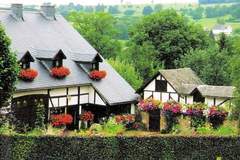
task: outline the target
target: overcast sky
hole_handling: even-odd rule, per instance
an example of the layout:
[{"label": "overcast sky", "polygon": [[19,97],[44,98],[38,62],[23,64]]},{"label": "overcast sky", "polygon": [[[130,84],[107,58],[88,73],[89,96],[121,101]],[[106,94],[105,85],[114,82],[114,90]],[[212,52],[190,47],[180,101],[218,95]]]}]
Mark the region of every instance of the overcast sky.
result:
[{"label": "overcast sky", "polygon": [[[39,5],[45,2],[50,2],[53,4],[59,5],[60,4],[67,4],[71,2],[76,3],[74,4],[91,5],[96,5],[100,3],[106,4],[109,5],[116,4],[120,4],[120,1],[122,0],[0,0],[0,5],[5,5],[13,3],[31,4],[35,4]],[[194,3],[198,2],[198,0],[154,0],[155,3]],[[152,0],[124,0],[125,3],[138,4],[151,3]]]}]

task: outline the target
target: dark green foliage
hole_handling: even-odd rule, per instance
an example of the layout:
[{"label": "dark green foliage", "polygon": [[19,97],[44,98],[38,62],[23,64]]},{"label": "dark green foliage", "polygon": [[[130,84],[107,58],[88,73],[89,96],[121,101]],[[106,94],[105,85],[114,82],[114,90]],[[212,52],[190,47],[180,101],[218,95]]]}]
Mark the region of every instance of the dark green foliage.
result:
[{"label": "dark green foliage", "polygon": [[6,103],[11,97],[15,89],[15,84],[17,80],[18,74],[18,65],[17,61],[16,56],[10,49],[10,40],[5,33],[5,32],[2,26],[0,26],[0,107],[4,107],[2,106],[7,105]]},{"label": "dark green foliage", "polygon": [[202,50],[198,50],[192,51],[188,54],[183,57],[182,58],[180,62],[180,67],[189,67],[193,69],[197,74],[206,84],[219,85],[230,85],[231,81],[229,74],[230,74],[228,69],[229,63],[229,59],[228,52],[224,51],[220,52],[218,48],[213,47],[208,49]]},{"label": "dark green foliage", "polygon": [[44,129],[45,125],[45,106],[43,104],[39,103],[36,107],[36,117],[35,124],[35,128]]},{"label": "dark green foliage", "polygon": [[92,46],[105,58],[109,58],[114,57],[120,52],[121,48],[121,46],[119,42],[115,39],[117,36],[116,24],[116,20],[111,14],[105,13],[99,12],[101,13],[87,13],[71,12],[68,16],[68,20],[73,23],[74,28],[85,38],[89,41]]},{"label": "dark green foliage", "polygon": [[[151,61],[158,61],[158,63],[163,63],[165,68],[176,68],[175,61],[180,59],[181,56],[185,54],[192,49],[203,48],[208,47],[209,43],[209,38],[206,32],[199,26],[192,24],[186,19],[182,16],[178,14],[175,10],[165,10],[158,13],[152,14],[143,18],[139,23],[135,26],[130,35],[131,42],[140,47],[147,43],[154,47],[156,54],[154,54],[154,59]],[[150,57],[145,55],[145,59]]]},{"label": "dark green foliage", "polygon": [[227,38],[225,34],[223,32],[220,36],[218,43],[219,47],[219,50],[222,51],[229,48],[229,43]]},{"label": "dark green foliage", "polygon": [[180,136],[158,137],[109,137],[105,138],[97,137],[89,138],[67,137],[39,137],[17,136],[0,136],[0,159],[2,160],[9,159],[7,160],[15,159],[13,160],[27,159],[46,159],[51,160],[74,159],[102,159],[106,160],[119,159],[169,159],[167,160],[176,159],[199,159],[197,160],[216,159],[217,157],[221,157],[224,159],[240,159],[240,137],[184,137]]},{"label": "dark green foliage", "polygon": [[150,15],[153,11],[153,10],[151,6],[145,6],[143,9],[142,13],[144,14],[142,15]]}]

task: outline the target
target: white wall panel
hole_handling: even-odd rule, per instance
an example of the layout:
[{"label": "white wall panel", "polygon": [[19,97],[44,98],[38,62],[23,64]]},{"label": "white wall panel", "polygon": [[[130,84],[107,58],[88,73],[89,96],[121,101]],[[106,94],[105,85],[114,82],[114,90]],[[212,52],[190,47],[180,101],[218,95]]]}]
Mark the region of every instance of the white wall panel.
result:
[{"label": "white wall panel", "polygon": [[144,90],[156,91],[155,90],[155,79],[147,85]]},{"label": "white wall panel", "polygon": [[178,94],[176,93],[171,93],[170,96],[171,96],[173,100],[178,101]]},{"label": "white wall panel", "polygon": [[169,93],[162,93],[162,101],[165,102],[169,100]]},{"label": "white wall panel", "polygon": [[160,96],[161,93],[159,92],[154,92],[153,94],[153,98],[157,100],[160,100],[161,97]]},{"label": "white wall panel", "polygon": [[146,91],[144,91],[144,97],[142,98],[146,99],[150,97],[151,95],[152,97],[152,92]]},{"label": "white wall panel", "polygon": [[47,91],[48,90],[41,90],[37,91],[33,91],[25,92],[14,93],[13,98],[15,98],[23,96],[30,95],[43,94],[48,94]]},{"label": "white wall panel", "polygon": [[68,98],[68,105],[77,105],[78,103],[78,96],[72,96]]},{"label": "white wall panel", "polygon": [[68,89],[68,94],[71,95],[77,95],[78,93],[78,87],[72,87]]},{"label": "white wall panel", "polygon": [[54,89],[50,90],[50,94],[51,98],[53,96],[61,96],[66,95],[66,88],[61,88],[59,89]]}]

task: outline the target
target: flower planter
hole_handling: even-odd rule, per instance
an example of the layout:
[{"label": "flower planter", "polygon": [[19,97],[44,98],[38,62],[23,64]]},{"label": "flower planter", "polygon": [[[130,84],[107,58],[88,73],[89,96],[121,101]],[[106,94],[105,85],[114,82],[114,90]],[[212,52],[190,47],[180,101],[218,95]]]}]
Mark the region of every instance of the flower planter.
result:
[{"label": "flower planter", "polygon": [[55,67],[51,69],[51,75],[56,78],[59,79],[60,79],[64,78],[70,74],[70,70],[68,68],[64,67]]},{"label": "flower planter", "polygon": [[19,78],[22,80],[27,81],[32,81],[38,76],[38,72],[36,70],[32,69],[22,69],[19,74]]},{"label": "flower planter", "polygon": [[106,77],[107,74],[106,71],[101,70],[103,71],[94,70],[90,72],[89,77],[93,80],[99,81],[100,80]]}]

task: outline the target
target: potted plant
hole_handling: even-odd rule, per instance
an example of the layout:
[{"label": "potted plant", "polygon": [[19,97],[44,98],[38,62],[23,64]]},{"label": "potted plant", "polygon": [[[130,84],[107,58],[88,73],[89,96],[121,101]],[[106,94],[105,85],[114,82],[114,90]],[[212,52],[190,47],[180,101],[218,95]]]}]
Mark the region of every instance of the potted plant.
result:
[{"label": "potted plant", "polygon": [[25,81],[32,81],[38,76],[38,72],[35,70],[30,68],[28,69],[22,69],[19,74],[19,78]]},{"label": "potted plant", "polygon": [[164,115],[166,120],[166,128],[161,132],[165,133],[169,133],[176,124],[178,124],[178,120],[177,117],[181,115],[181,109],[182,107],[178,102],[174,101],[167,101],[169,102],[165,102],[163,105],[162,113],[164,113],[161,115]]},{"label": "potted plant", "polygon": [[81,122],[83,122],[85,130],[87,127],[88,129],[88,122],[90,122],[94,120],[94,114],[92,112],[88,111],[84,112],[81,116],[80,114],[80,121],[81,119],[80,126],[81,129]]},{"label": "potted plant", "polygon": [[57,115],[52,115],[51,118],[51,123],[53,127],[64,127],[64,132],[66,129],[66,125],[68,125],[72,123],[73,121],[73,117],[69,114],[55,114]]},{"label": "potted plant", "polygon": [[60,79],[64,78],[70,74],[71,73],[69,69],[66,67],[62,67],[64,66],[60,67],[53,67],[51,70],[51,75],[56,78]]},{"label": "potted plant", "polygon": [[96,80],[97,81],[102,79],[106,77],[107,74],[106,71],[102,70],[101,71],[97,70],[94,70],[90,72],[89,76],[92,80]]},{"label": "potted plant", "polygon": [[208,119],[210,123],[211,123],[213,128],[216,129],[222,125],[228,114],[226,111],[221,108],[216,106],[213,106],[209,108],[208,113]]},{"label": "potted plant", "polygon": [[124,115],[117,115],[116,114],[115,119],[117,123],[122,124],[128,129],[132,129],[133,128],[133,124],[135,120],[135,119],[134,115],[128,114]]}]

